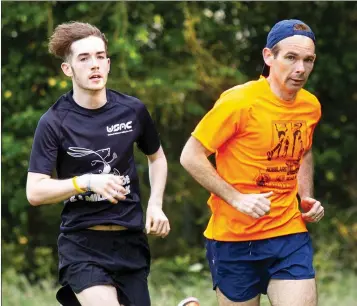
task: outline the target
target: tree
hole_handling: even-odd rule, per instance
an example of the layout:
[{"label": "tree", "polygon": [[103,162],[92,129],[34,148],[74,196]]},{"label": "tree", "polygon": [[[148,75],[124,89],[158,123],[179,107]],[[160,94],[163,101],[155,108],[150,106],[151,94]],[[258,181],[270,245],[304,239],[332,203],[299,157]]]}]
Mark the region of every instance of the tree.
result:
[{"label": "tree", "polygon": [[[2,48],[3,179],[2,184],[3,216],[3,240],[16,241],[22,237],[28,237],[30,253],[40,244],[55,248],[61,205],[46,207],[29,207],[25,193],[26,172],[34,132],[38,119],[57,98],[72,86],[60,70],[60,61],[50,56],[47,50],[47,40],[57,24],[71,20],[85,21],[96,25],[109,37],[109,50],[112,64],[109,86],[139,98],[147,105],[157,124],[169,164],[169,177],[165,199],[165,204],[173,229],[167,241],[152,240],[154,256],[162,255],[167,256],[202,247],[202,232],[210,215],[206,205],[208,193],[191,179],[179,164],[179,158],[183,145],[204,113],[211,108],[221,92],[235,85],[258,77],[262,67],[261,51],[271,26],[280,19],[301,18],[314,29],[317,39],[317,60],[315,68],[307,87],[319,97],[323,107],[323,118],[316,131],[314,151],[316,163],[316,194],[328,208],[326,219],[321,226],[312,228],[323,243],[329,239],[322,231],[338,228],[346,222],[347,233],[351,233],[356,214],[352,212],[357,203],[357,167],[354,156],[357,151],[356,101],[357,59],[357,34],[353,26],[357,15],[357,4],[353,2],[40,2],[35,5],[29,2],[4,2],[2,13]],[[147,162],[143,155],[137,154],[144,204],[148,196]],[[348,238],[347,242],[338,246],[347,251],[356,250],[353,238]]]}]

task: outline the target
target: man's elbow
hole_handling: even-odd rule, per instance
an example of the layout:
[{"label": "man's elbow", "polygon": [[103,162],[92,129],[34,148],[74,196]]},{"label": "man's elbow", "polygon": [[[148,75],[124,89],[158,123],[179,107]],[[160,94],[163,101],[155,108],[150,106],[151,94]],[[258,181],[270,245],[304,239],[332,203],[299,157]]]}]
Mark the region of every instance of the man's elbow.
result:
[{"label": "man's elbow", "polygon": [[34,206],[38,206],[42,204],[43,204],[41,200],[36,194],[33,190],[29,189],[27,189],[26,192],[27,199],[30,204],[30,205]]},{"label": "man's elbow", "polygon": [[180,163],[183,167],[184,168],[187,170],[188,170],[190,163],[190,155],[187,151],[187,150],[184,149],[181,154],[180,159]]}]

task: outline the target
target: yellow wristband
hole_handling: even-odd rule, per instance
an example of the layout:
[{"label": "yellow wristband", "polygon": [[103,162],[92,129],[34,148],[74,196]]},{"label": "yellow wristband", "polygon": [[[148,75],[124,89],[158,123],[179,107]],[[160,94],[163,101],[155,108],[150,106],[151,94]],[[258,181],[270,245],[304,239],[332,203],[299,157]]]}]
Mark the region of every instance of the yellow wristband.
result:
[{"label": "yellow wristband", "polygon": [[72,182],[74,187],[78,192],[83,193],[86,191],[82,189],[78,186],[76,179],[77,179],[77,176],[76,176],[72,178]]}]

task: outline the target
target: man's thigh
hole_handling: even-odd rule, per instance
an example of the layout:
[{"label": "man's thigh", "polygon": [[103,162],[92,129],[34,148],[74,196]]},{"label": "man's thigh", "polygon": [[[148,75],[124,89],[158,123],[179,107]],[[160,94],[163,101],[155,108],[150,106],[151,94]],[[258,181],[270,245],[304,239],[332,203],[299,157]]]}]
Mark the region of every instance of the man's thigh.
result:
[{"label": "man's thigh", "polygon": [[[91,271],[91,274],[85,273],[86,269],[82,267],[82,274],[71,274],[69,278],[69,284],[63,287],[58,291],[57,296],[58,301],[64,306],[79,306],[78,300],[81,306],[91,306],[95,301],[99,304],[93,304],[93,305],[112,305],[118,306],[118,299],[121,306],[150,306],[150,299],[147,280],[148,272],[146,269],[124,274],[123,273],[110,276],[102,269],[96,266],[92,266],[89,270]],[[97,295],[97,298],[92,298],[92,295]],[[86,280],[89,282],[85,282],[80,280]],[[101,304],[97,301],[103,302]]]},{"label": "man's thigh", "polygon": [[[267,290],[268,296],[273,306],[315,306],[317,302],[316,291],[315,272],[313,268],[313,251],[310,237],[308,233],[301,233],[278,238],[272,245],[279,247],[280,251],[277,255],[278,257],[275,263],[269,267],[270,279]],[[279,246],[282,242],[283,244]]]},{"label": "man's thigh", "polygon": [[275,256],[275,260],[269,267],[268,271],[269,275],[269,279],[286,280],[296,280],[315,279],[315,272],[313,266],[313,251],[311,239],[308,233],[301,233],[278,237],[275,239],[271,239],[270,244],[270,249],[278,250]]},{"label": "man's thigh", "polygon": [[247,301],[243,302],[234,302],[230,300],[222,293],[218,287],[217,286],[216,291],[218,303],[219,306],[259,306],[260,304],[260,294],[257,296]]},{"label": "man's thigh", "polygon": [[85,289],[79,293],[76,294],[76,296],[81,305],[82,306],[96,306],[100,305],[111,306],[120,306],[117,295],[117,290],[114,286],[106,285],[98,285],[100,286],[95,286]]},{"label": "man's thigh", "polygon": [[[59,291],[57,295],[59,302],[65,306],[72,306],[77,297],[73,293],[79,294],[88,288],[96,286],[111,286],[117,289],[117,296],[119,297],[120,303],[126,306],[145,306],[150,305],[150,301],[147,286],[147,278],[150,266],[150,255],[146,238],[143,233],[129,232],[99,232],[86,230],[79,233],[61,234],[59,238],[59,252],[60,266],[59,277],[60,283],[64,286]],[[145,300],[136,301],[139,295],[132,292],[144,292],[141,296],[145,297]]]},{"label": "man's thigh", "polygon": [[148,287],[148,283],[147,279],[148,275],[148,271],[144,269],[133,273],[116,275],[112,278],[115,280],[118,291],[119,299],[121,304],[125,306],[150,306],[151,304],[149,292]]},{"label": "man's thigh", "polygon": [[272,306],[315,306],[317,305],[317,296],[316,283],[315,279],[289,280],[272,279],[269,283],[268,288],[268,296]]},{"label": "man's thigh", "polygon": [[263,292],[264,282],[262,282],[262,277],[261,272],[264,268],[262,262],[256,259],[254,255],[251,255],[251,242],[223,242],[211,240],[207,240],[206,246],[207,250],[207,257],[211,272],[213,283],[213,289],[217,290],[217,295],[220,305],[258,305],[259,300],[257,297]]}]

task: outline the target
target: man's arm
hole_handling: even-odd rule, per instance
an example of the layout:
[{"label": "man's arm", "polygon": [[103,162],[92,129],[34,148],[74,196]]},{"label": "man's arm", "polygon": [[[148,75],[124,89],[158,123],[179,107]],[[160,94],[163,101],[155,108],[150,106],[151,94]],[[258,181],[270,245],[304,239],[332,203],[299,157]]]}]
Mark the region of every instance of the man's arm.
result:
[{"label": "man's arm", "polygon": [[301,199],[302,198],[309,197],[313,198],[313,175],[314,171],[313,158],[312,150],[311,149],[304,155],[298,174],[298,193]]},{"label": "man's arm", "polygon": [[187,142],[182,152],[180,159],[180,163],[193,178],[208,191],[216,195],[222,199],[226,202],[232,205],[233,201],[236,199],[239,194],[237,190],[221,178],[211,163],[208,158],[212,153],[203,146],[196,138],[191,136]]},{"label": "man's arm", "polygon": [[[72,179],[59,180],[53,179],[48,175],[29,172],[28,175],[26,189],[27,198],[31,205],[36,206],[46,204],[54,204],[65,200],[74,195],[82,193],[75,188]],[[102,195],[114,204],[121,200],[125,199],[124,192],[125,194],[125,189],[122,185],[122,181],[120,177],[109,174],[88,174],[77,177],[76,181],[78,186],[84,193],[89,185],[92,191]]]},{"label": "man's arm", "polygon": [[208,156],[212,154],[212,152],[208,151],[197,139],[191,136],[187,142],[182,152],[180,160],[182,166],[189,172],[192,177],[208,191],[216,195],[240,211],[255,218],[258,218],[266,214],[270,209],[270,200],[268,199],[272,194],[272,192],[259,194],[242,194],[231,185],[224,180],[217,172],[208,159]]},{"label": "man's arm", "polygon": [[160,147],[157,152],[151,155],[148,155],[149,177],[151,189],[150,197],[149,201],[149,205],[155,205],[162,209],[163,198],[167,177],[167,161],[165,155],[161,146]]},{"label": "man's arm", "polygon": [[146,230],[148,234],[150,233],[159,236],[164,237],[170,232],[170,227],[168,219],[164,213],[162,209],[163,203],[163,197],[166,183],[167,175],[167,161],[165,155],[161,146],[155,154],[148,155],[149,177],[151,190],[150,197],[148,202],[146,224]]},{"label": "man's arm", "polygon": [[[33,173],[29,172],[27,178],[26,193],[28,201],[31,205],[36,206],[44,204],[52,204],[57,203],[69,198],[74,195],[79,194],[79,191],[76,190],[73,184],[71,179],[61,180],[53,179],[48,175],[37,173]],[[86,188],[81,185],[80,188]]]},{"label": "man's arm", "polygon": [[302,216],[305,221],[312,222],[318,222],[324,215],[324,208],[318,200],[314,199],[313,191],[313,175],[314,171],[313,158],[312,150],[310,149],[304,156],[299,170],[297,178],[298,182],[298,193],[300,197],[301,201],[300,205],[304,212]]}]

